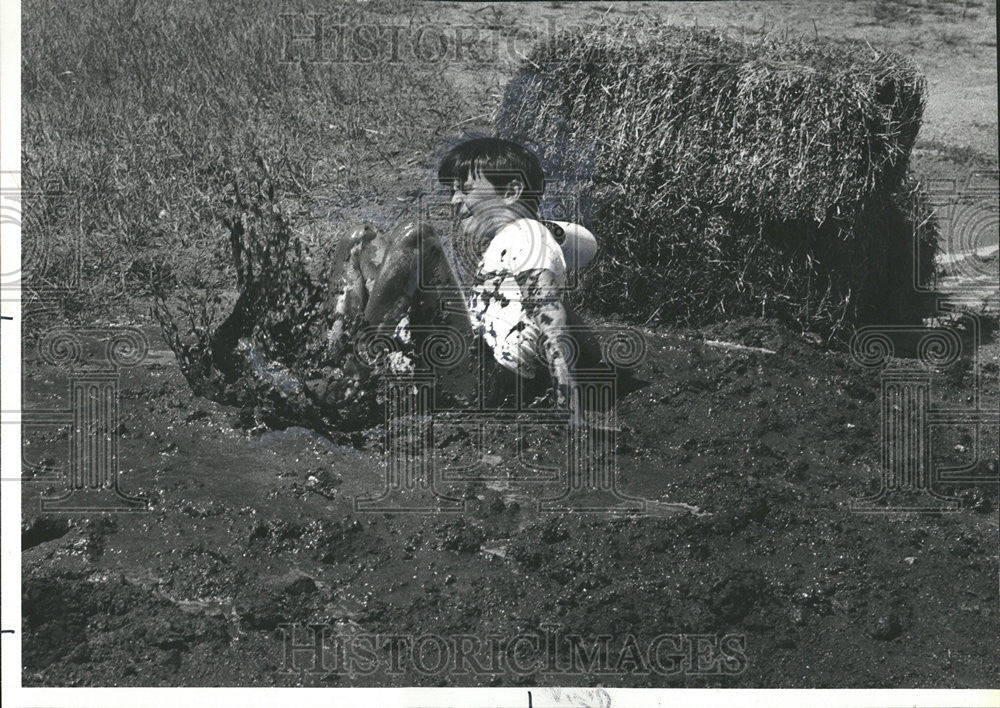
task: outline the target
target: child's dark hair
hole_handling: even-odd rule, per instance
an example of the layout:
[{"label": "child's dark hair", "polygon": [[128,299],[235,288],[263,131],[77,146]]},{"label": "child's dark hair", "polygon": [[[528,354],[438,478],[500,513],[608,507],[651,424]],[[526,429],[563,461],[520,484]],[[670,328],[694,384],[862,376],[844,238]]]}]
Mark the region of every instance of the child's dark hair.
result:
[{"label": "child's dark hair", "polygon": [[438,170],[438,182],[450,187],[456,183],[460,185],[475,174],[480,174],[499,190],[504,190],[514,179],[518,179],[524,187],[519,201],[534,214],[538,211],[545,185],[544,174],[538,157],[530,150],[514,142],[498,138],[483,137],[466,141],[452,148],[444,157]]}]

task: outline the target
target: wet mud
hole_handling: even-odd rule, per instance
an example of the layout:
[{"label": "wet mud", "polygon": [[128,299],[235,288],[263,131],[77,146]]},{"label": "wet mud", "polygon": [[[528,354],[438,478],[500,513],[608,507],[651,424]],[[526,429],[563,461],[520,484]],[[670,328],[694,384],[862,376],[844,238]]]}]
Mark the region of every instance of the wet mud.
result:
[{"label": "wet mud", "polygon": [[[279,430],[249,424],[239,409],[196,397],[158,339],[144,364],[121,371],[118,437],[121,489],[145,500],[148,509],[131,513],[41,513],[40,499],[65,489],[68,425],[38,426],[25,431],[26,482],[23,488],[23,657],[25,685],[501,685],[987,687],[999,670],[997,485],[955,483],[938,489],[960,500],[956,514],[852,513],[850,504],[879,486],[880,374],[771,323],[750,320],[700,332],[645,332],[649,350],[617,407],[616,484],[622,497],[647,500],[645,515],[539,511],[538,501],[558,497],[560,481],[525,483],[523,460],[559,463],[559,434],[498,424],[479,435],[457,427],[435,438],[434,455],[457,466],[472,464],[480,479],[442,484],[459,511],[358,512],[354,500],[378,495],[386,483],[382,425],[335,441],[300,426]],[[982,346],[978,370],[966,358],[933,376],[934,405],[968,407],[975,389],[984,403],[997,400],[997,346]],[[956,426],[935,429],[932,454],[936,465],[972,465],[979,475],[996,475],[996,427]],[[25,366],[25,406],[66,406],[66,372],[32,360]],[[320,631],[330,655],[314,660],[315,631]]]}]

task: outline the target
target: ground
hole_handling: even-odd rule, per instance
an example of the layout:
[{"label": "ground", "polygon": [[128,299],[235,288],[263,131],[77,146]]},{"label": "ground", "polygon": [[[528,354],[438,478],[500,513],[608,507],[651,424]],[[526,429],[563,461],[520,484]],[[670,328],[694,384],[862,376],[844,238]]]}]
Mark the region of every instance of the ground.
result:
[{"label": "ground", "polygon": [[[535,500],[555,493],[551,486],[519,484],[509,462],[519,455],[545,461],[553,456],[553,439],[504,427],[488,430],[482,448],[460,432],[436,438],[435,454],[454,461],[480,456],[493,480],[455,483],[449,490],[465,502],[461,513],[366,513],[355,510],[354,499],[378,494],[385,478],[381,428],[335,442],[301,428],[251,429],[239,412],[192,395],[154,325],[139,315],[115,323],[139,326],[152,343],[144,363],[121,371],[118,441],[122,491],[145,499],[149,510],[135,513],[41,514],[39,496],[57,494],[65,482],[46,471],[66,464],[68,424],[27,430],[24,458],[37,466],[23,484],[23,657],[25,685],[588,685],[774,687],[986,687],[995,681],[1000,659],[992,638],[998,635],[998,515],[996,483],[941,485],[962,502],[957,514],[852,513],[850,503],[879,487],[880,374],[769,322],[746,319],[701,331],[642,330],[649,351],[619,404],[616,455],[621,493],[663,503],[644,516],[538,512]],[[668,14],[678,21],[756,30],[869,38],[910,53],[929,77],[928,110],[912,164],[920,178],[963,178],[973,170],[996,169],[996,38],[993,6],[970,3],[858,3],[812,7],[745,4],[613,6],[611,12]],[[434,667],[436,652],[394,668],[390,647],[381,645],[352,673],[330,663],[310,673],[308,650],[288,659],[284,633],[289,623],[324,624],[331,644],[388,635],[498,638],[503,644],[527,634],[515,651],[521,670],[462,672]],[[957,408],[997,401],[1000,348],[986,331],[983,344],[933,376],[932,405]],[[539,26],[547,16],[572,23],[608,11],[604,4],[541,3],[492,9],[451,3],[438,10],[447,22]],[[970,464],[978,475],[996,477],[996,426],[935,428],[932,446],[934,464]],[[576,633],[588,647],[608,634],[612,672],[547,670],[545,632],[561,640]],[[419,179],[422,156],[392,155],[347,170],[368,169],[366,189],[391,203]],[[66,370],[44,363],[26,346],[24,408],[68,406]],[[447,65],[452,79],[477,97],[461,118],[474,127],[511,67]],[[657,672],[625,651],[631,636],[642,651],[664,635],[680,647],[682,670]],[[373,130],[405,132],[407,125],[380,124]],[[697,635],[710,647],[699,667]]]}]

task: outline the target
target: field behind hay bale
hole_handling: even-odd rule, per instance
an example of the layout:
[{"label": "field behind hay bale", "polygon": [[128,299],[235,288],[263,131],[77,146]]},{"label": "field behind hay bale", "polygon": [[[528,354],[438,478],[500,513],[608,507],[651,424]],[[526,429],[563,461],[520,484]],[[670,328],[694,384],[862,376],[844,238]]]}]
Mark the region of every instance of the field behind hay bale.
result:
[{"label": "field behind hay bale", "polygon": [[[219,208],[233,174],[246,171],[258,154],[279,173],[295,227],[320,251],[331,230],[305,228],[308,222],[343,222],[363,218],[389,225],[417,208],[421,191],[432,189],[430,156],[465,130],[485,129],[523,55],[551,31],[599,22],[605,17],[648,18],[681,26],[698,24],[745,36],[848,38],[898,49],[927,77],[927,108],[912,159],[916,177],[963,176],[971,169],[996,169],[996,40],[991,3],[862,2],[811,8],[776,3],[635,3],[609,8],[595,3],[531,3],[517,8],[441,3],[431,7],[376,1],[359,5],[290,3],[279,8],[290,13],[295,35],[308,34],[307,12],[318,12],[334,22],[406,27],[437,26],[474,28],[481,40],[479,60],[452,44],[442,56],[393,63],[309,61],[309,42],[294,43],[295,62],[284,62],[285,18],[272,5],[222,2],[205,7],[194,3],[84,2],[69,8],[44,0],[31,0],[23,5],[24,240],[27,274],[37,286],[71,282],[79,249],[81,286],[63,302],[65,314],[84,322],[98,318],[145,319],[150,285],[229,291],[235,282]],[[501,50],[489,51],[495,38]]]}]

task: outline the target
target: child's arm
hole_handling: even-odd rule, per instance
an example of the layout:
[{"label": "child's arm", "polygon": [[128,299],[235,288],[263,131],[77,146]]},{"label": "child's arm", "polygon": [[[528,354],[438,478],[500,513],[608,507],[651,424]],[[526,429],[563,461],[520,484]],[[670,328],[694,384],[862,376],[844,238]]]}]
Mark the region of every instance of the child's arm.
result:
[{"label": "child's arm", "polygon": [[521,273],[516,276],[522,295],[522,306],[524,313],[537,327],[540,334],[540,342],[557,388],[558,404],[570,408],[572,424],[581,425],[583,420],[573,369],[571,342],[565,342],[571,336],[567,327],[567,312],[560,298],[561,289],[554,273],[547,269],[537,269]]}]

